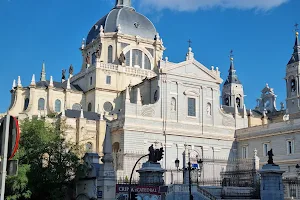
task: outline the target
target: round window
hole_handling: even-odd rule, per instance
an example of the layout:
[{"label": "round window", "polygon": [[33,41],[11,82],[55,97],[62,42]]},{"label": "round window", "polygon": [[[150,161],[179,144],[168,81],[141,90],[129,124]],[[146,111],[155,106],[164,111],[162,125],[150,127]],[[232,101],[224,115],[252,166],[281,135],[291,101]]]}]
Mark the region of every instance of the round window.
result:
[{"label": "round window", "polygon": [[107,112],[111,112],[113,109],[113,105],[109,102],[105,102],[103,106],[104,110]]}]

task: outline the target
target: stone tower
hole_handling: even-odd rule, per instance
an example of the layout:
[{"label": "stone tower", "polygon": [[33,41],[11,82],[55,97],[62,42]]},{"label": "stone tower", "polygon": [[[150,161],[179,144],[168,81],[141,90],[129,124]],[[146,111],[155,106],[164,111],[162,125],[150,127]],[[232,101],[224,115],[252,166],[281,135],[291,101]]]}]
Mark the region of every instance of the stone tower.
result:
[{"label": "stone tower", "polygon": [[286,70],[286,78],[285,76],[286,82],[287,96],[286,100],[287,108],[287,113],[290,114],[294,114],[299,112],[300,108],[299,88],[299,84],[300,58],[300,45],[298,36],[300,32],[296,31],[296,37],[294,47],[294,51],[290,60],[287,65]]},{"label": "stone tower", "polygon": [[244,95],[243,86],[238,77],[236,74],[236,71],[234,65],[234,60],[232,54],[230,57],[230,65],[229,74],[226,81],[223,86],[222,95],[222,105],[231,107],[235,107],[236,104],[238,108],[243,108],[244,106]]}]

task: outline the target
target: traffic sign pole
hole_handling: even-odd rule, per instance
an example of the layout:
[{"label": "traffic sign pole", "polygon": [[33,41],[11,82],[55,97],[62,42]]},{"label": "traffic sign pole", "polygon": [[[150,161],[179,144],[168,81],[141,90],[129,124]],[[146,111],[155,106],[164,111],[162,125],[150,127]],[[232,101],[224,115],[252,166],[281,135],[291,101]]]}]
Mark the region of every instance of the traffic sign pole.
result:
[{"label": "traffic sign pole", "polygon": [[1,195],[0,200],[4,200],[5,188],[6,172],[7,164],[8,156],[7,158],[8,150],[9,133],[10,121],[10,115],[7,115],[6,117],[6,121],[4,124],[2,137],[2,141],[1,148],[2,146],[1,153],[1,163],[0,173],[1,186],[0,184]]}]

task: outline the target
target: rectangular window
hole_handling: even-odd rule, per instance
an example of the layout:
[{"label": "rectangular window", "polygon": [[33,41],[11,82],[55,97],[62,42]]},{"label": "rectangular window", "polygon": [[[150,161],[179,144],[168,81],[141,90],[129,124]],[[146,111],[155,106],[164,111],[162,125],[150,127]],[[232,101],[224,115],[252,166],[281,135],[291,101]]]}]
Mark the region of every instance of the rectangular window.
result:
[{"label": "rectangular window", "polygon": [[196,117],[196,99],[194,98],[188,98],[188,116],[191,116]]},{"label": "rectangular window", "polygon": [[106,84],[110,85],[111,83],[111,76],[106,76]]},{"label": "rectangular window", "polygon": [[269,144],[268,143],[264,143],[263,145],[263,149],[264,155],[262,156],[268,156],[269,146]]},{"label": "rectangular window", "polygon": [[93,83],[92,77],[91,76],[90,79],[90,87]]},{"label": "rectangular window", "polygon": [[288,140],[287,143],[287,154],[289,155],[294,153],[294,142],[292,140]]},{"label": "rectangular window", "polygon": [[242,158],[244,159],[248,158],[248,146],[244,146],[242,149]]}]

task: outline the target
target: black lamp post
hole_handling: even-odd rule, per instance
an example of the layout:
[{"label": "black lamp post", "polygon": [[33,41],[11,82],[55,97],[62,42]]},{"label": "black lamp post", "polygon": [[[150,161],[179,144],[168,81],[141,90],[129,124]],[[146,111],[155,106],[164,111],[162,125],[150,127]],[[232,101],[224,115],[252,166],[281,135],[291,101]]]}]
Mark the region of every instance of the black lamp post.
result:
[{"label": "black lamp post", "polygon": [[[192,181],[191,178],[191,171],[196,170],[198,169],[196,169],[191,167],[191,162],[188,162],[188,167],[184,169],[182,169],[182,171],[187,170],[188,170],[189,174],[189,200],[193,200],[193,198],[191,190]],[[196,156],[197,160],[197,162],[199,165],[199,169],[201,172],[203,164],[203,163],[202,159],[198,159],[198,156]],[[180,171],[178,170],[180,161],[179,162],[178,157],[175,161],[175,167],[177,168],[177,172]],[[198,174],[197,176],[197,186],[198,184]]]},{"label": "black lamp post", "polygon": [[[200,175],[201,177],[201,173],[203,166],[203,160],[202,159],[198,159],[198,155],[195,157],[197,158],[197,162],[199,166],[198,172],[199,171],[200,171]],[[198,179],[199,177],[197,172],[197,187],[199,184],[199,180]]]},{"label": "black lamp post", "polygon": [[297,177],[298,176],[299,178],[300,172],[300,167],[298,163],[296,166]]}]

